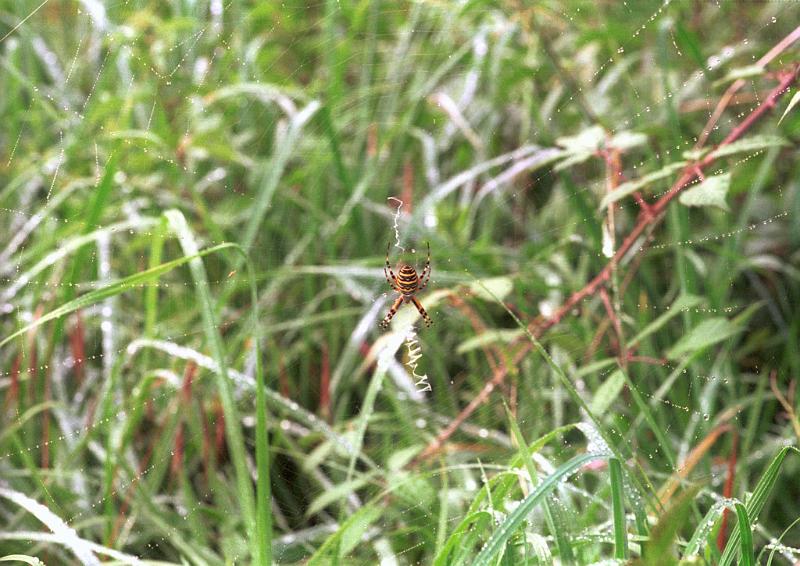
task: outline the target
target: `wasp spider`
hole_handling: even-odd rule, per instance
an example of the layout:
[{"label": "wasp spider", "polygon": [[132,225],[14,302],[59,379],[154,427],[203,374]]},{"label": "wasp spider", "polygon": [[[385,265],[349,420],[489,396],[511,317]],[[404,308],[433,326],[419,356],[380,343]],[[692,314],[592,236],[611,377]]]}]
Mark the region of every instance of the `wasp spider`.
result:
[{"label": "wasp spider", "polygon": [[394,315],[404,302],[412,302],[419,312],[428,327],[432,325],[431,319],[415,295],[426,287],[430,278],[431,270],[430,245],[427,245],[428,252],[426,264],[419,276],[413,266],[406,264],[401,265],[396,276],[389,262],[389,250],[392,243],[388,243],[384,271],[387,281],[393,289],[400,294],[395,301],[386,316],[379,325],[383,328],[387,328]]}]

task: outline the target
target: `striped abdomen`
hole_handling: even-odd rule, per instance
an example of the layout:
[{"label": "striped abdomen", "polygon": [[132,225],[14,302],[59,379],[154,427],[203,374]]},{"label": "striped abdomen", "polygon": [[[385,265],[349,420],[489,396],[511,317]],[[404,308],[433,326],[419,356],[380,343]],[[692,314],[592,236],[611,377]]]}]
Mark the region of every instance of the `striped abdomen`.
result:
[{"label": "striped abdomen", "polygon": [[415,269],[409,265],[403,265],[400,269],[396,278],[398,290],[404,295],[412,295],[417,291],[419,283],[419,278]]}]

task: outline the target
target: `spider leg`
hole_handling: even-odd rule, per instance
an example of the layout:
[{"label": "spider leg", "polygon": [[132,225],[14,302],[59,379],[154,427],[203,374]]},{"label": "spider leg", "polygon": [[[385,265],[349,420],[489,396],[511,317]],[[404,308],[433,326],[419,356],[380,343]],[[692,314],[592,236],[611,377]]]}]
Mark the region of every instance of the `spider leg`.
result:
[{"label": "spider leg", "polygon": [[431,269],[430,246],[428,242],[427,246],[428,250],[428,254],[426,263],[422,271],[420,279],[420,286],[418,287],[418,291],[423,290],[427,285],[430,278],[431,273],[432,269]]},{"label": "spider leg", "polygon": [[403,302],[404,298],[401,294],[395,301],[385,318],[380,322],[380,327],[385,329],[388,328],[390,322]]},{"label": "spider leg", "polygon": [[413,303],[420,313],[426,324],[429,327],[434,323],[419,301],[415,296],[412,296],[411,299]]},{"label": "spider leg", "polygon": [[396,277],[391,268],[389,261],[389,250],[392,243],[387,243],[387,248],[385,264],[384,269],[384,273],[387,281],[394,290],[397,290],[396,281]]}]

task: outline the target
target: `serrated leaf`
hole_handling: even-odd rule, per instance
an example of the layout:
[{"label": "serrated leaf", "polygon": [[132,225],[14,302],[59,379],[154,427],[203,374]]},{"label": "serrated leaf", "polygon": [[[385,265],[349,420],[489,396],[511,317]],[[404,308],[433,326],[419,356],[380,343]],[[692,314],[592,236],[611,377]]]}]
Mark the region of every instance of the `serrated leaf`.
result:
[{"label": "serrated leaf", "polygon": [[730,211],[725,199],[730,186],[730,182],[731,176],[729,172],[724,174],[708,177],[699,184],[681,193],[679,197],[679,202],[686,206],[716,206],[726,211]]},{"label": "serrated leaf", "polygon": [[462,354],[495,342],[509,343],[524,335],[524,331],[517,329],[512,330],[490,330],[468,339],[461,343],[457,348],[457,353]]},{"label": "serrated leaf", "polygon": [[489,301],[502,300],[510,293],[513,287],[511,279],[507,277],[494,277],[475,281],[469,285],[469,289],[472,294],[477,297]]},{"label": "serrated leaf", "polygon": [[786,116],[800,101],[800,90],[798,90],[793,96],[786,109],[780,119],[778,123],[779,125]]},{"label": "serrated leaf", "polygon": [[612,203],[617,201],[657,181],[672,175],[677,171],[685,167],[687,163],[684,161],[674,163],[670,164],[657,171],[648,174],[636,180],[627,182],[620,185],[613,191],[605,195],[601,202],[600,207],[601,210],[605,208]]},{"label": "serrated leaf", "polygon": [[603,414],[617,397],[622,390],[625,383],[624,375],[620,370],[616,370],[609,378],[604,381],[595,394],[590,403],[590,408],[593,413],[598,414]]},{"label": "serrated leaf", "polygon": [[668,351],[667,356],[671,359],[676,359],[687,353],[691,353],[724,340],[734,335],[742,329],[724,317],[713,317],[703,321],[684,336]]},{"label": "serrated leaf", "polygon": [[745,138],[715,149],[711,154],[712,158],[717,158],[742,152],[751,152],[760,150],[771,147],[788,145],[787,141],[779,136],[769,135],[759,135]]}]

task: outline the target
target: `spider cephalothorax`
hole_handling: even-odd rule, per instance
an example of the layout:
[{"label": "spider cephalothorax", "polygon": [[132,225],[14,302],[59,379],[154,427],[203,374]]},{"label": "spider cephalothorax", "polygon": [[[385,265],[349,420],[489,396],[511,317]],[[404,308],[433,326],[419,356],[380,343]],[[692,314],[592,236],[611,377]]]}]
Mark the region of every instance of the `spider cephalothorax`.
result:
[{"label": "spider cephalothorax", "polygon": [[389,262],[389,250],[392,243],[388,243],[384,271],[387,281],[393,289],[400,294],[395,301],[385,318],[381,321],[380,326],[386,328],[401,305],[405,302],[412,302],[420,313],[427,326],[431,326],[433,322],[415,295],[426,287],[431,275],[430,254],[430,247],[428,243],[428,251],[427,260],[422,272],[418,275],[416,270],[412,265],[402,264],[398,270],[398,275],[395,275]]}]

